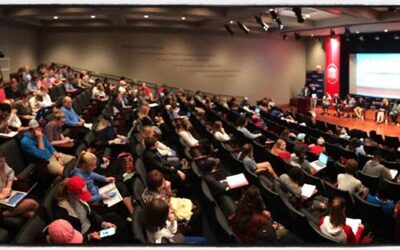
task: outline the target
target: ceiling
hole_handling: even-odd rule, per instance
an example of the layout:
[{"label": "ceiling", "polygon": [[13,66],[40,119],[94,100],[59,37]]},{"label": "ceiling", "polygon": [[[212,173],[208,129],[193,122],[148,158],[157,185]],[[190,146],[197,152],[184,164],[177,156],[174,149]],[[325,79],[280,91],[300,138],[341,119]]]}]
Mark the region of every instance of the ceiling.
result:
[{"label": "ceiling", "polygon": [[[102,28],[117,29],[125,28],[134,29],[142,29],[191,31],[218,32],[222,34],[228,34],[224,25],[228,26],[235,35],[245,35],[244,31],[237,25],[238,20],[250,30],[249,35],[266,35],[272,32],[278,32],[289,35],[295,32],[303,36],[327,36],[332,28],[337,33],[344,33],[344,27],[348,27],[352,33],[359,32],[382,32],[386,29],[390,31],[400,31],[400,9],[384,7],[345,7],[341,6],[335,7],[322,6],[301,8],[302,15],[305,19],[304,23],[298,23],[296,16],[291,7],[258,6],[252,7],[230,7],[226,6],[216,7],[187,7],[165,6],[153,7],[117,6],[86,6],[82,5],[68,6],[57,5],[49,6],[12,6],[2,5],[0,9],[0,19],[5,21],[18,23],[42,29],[57,29],[76,28],[83,29],[87,28],[96,29]],[[273,19],[270,12],[272,10],[277,14],[283,26],[282,30]],[[256,20],[255,16],[259,16],[263,22],[269,26],[268,32],[264,30]]]}]

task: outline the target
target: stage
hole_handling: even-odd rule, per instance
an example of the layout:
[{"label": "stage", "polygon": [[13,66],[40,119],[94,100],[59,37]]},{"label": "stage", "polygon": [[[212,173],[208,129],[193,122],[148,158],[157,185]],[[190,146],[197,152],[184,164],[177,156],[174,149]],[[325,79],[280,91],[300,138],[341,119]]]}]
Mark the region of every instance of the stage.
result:
[{"label": "stage", "polygon": [[388,118],[388,124],[383,123],[378,125],[374,120],[375,114],[376,111],[372,110],[366,110],[365,120],[357,119],[353,114],[353,118],[345,117],[336,117],[336,111],[329,109],[329,115],[322,115],[322,108],[317,107],[316,112],[316,119],[322,121],[323,121],[341,126],[347,127],[350,129],[356,128],[368,132],[371,130],[375,130],[379,134],[384,135],[395,136],[400,137],[400,126],[394,125]]}]

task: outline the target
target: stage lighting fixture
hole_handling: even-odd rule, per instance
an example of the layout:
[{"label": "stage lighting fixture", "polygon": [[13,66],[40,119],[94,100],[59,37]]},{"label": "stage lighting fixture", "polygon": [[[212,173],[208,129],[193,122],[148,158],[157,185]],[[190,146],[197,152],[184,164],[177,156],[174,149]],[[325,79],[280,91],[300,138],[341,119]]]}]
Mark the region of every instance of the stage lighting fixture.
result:
[{"label": "stage lighting fixture", "polygon": [[332,29],[330,32],[330,37],[331,39],[335,39],[335,35],[336,35],[334,31]]},{"label": "stage lighting fixture", "polygon": [[237,23],[240,29],[241,28],[245,33],[249,33],[250,29],[245,25],[240,22],[241,21],[237,21]]},{"label": "stage lighting fixture", "polygon": [[288,35],[284,34],[283,37],[283,38],[286,42],[289,38]]},{"label": "stage lighting fixture", "polygon": [[295,7],[291,10],[295,13],[297,20],[298,23],[304,23],[305,20],[302,15],[302,11],[300,7]]},{"label": "stage lighting fixture", "polygon": [[269,25],[265,23],[262,19],[261,15],[259,16],[256,15],[255,18],[257,23],[260,24],[261,27],[266,31],[268,31],[269,27]]},{"label": "stage lighting fixture", "polygon": [[294,33],[295,40],[297,40],[297,41],[301,39],[302,38],[300,34],[296,33]]},{"label": "stage lighting fixture", "polygon": [[234,33],[229,25],[225,24],[224,26],[226,30],[230,35],[234,35]]},{"label": "stage lighting fixture", "polygon": [[397,34],[395,34],[393,38],[395,39],[393,40],[400,40],[400,36]]},{"label": "stage lighting fixture", "polygon": [[377,41],[381,40],[380,39],[380,37],[379,36],[375,36],[374,40],[375,39]]},{"label": "stage lighting fixture", "polygon": [[361,42],[365,41],[365,39],[363,35],[361,35],[360,34],[359,39]]}]

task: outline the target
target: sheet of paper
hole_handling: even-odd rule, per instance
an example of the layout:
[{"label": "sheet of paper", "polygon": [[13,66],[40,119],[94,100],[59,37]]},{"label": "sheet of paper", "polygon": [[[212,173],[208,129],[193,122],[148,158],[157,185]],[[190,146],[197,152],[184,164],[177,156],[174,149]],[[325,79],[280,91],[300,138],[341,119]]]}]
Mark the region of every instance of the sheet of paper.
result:
[{"label": "sheet of paper", "polygon": [[109,183],[109,184],[100,188],[99,189],[100,194],[102,194],[110,192],[116,192],[116,195],[115,195],[109,199],[105,200],[103,200],[103,203],[110,207],[118,203],[124,199],[122,197],[115,185],[115,183]]},{"label": "sheet of paper", "polygon": [[345,224],[351,227],[351,228],[353,232],[355,236],[358,230],[358,228],[362,221],[361,220],[361,219],[346,218],[346,220]]},{"label": "sheet of paper", "polygon": [[15,131],[12,131],[12,132],[5,134],[7,133],[0,133],[0,137],[5,137],[10,138],[15,136],[19,133]]},{"label": "sheet of paper", "polygon": [[316,188],[316,186],[315,185],[305,184],[302,187],[302,196],[306,197],[308,198],[312,196]]},{"label": "sheet of paper", "polygon": [[398,172],[398,170],[394,169],[389,169],[392,179],[393,179],[397,176]]},{"label": "sheet of paper", "polygon": [[226,180],[228,183],[229,188],[232,189],[241,187],[245,186],[249,184],[244,174],[242,173],[240,174],[234,175],[226,177]]}]

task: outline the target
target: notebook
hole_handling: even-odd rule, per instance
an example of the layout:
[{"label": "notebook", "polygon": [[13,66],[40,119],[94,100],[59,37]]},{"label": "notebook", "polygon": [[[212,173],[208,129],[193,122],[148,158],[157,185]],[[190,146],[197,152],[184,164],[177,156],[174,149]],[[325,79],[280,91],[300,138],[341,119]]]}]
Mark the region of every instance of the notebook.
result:
[{"label": "notebook", "polygon": [[27,192],[12,190],[10,195],[9,198],[0,200],[0,204],[2,204],[10,207],[14,207],[28,195],[33,189],[37,184],[36,182]]},{"label": "notebook", "polygon": [[312,168],[316,171],[318,171],[326,167],[328,160],[328,156],[326,154],[322,153],[320,153],[318,160],[314,161],[311,163],[310,164]]},{"label": "notebook", "polygon": [[316,186],[315,185],[305,184],[304,184],[301,189],[302,190],[302,194],[301,195],[307,198],[309,198],[313,195],[316,188]]},{"label": "notebook", "polygon": [[100,194],[108,193],[111,192],[115,192],[116,194],[112,197],[103,201],[103,203],[110,207],[118,203],[124,199],[122,197],[115,185],[115,183],[109,183],[109,184],[100,188],[99,189]]},{"label": "notebook", "polygon": [[234,175],[226,177],[226,179],[229,189],[233,189],[238,188],[245,186],[249,184],[244,174],[242,173],[240,174]]}]

